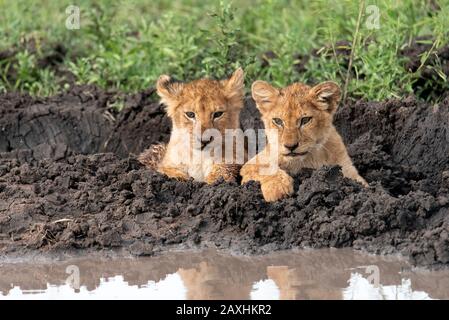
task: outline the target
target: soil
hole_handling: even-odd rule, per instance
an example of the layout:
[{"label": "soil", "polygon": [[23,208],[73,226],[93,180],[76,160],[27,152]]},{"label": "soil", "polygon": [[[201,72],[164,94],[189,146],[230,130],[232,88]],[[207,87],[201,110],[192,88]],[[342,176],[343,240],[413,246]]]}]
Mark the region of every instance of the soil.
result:
[{"label": "soil", "polygon": [[[432,267],[448,266],[449,257],[449,98],[434,106],[412,98],[379,102],[357,102],[342,106],[337,113],[335,123],[345,142],[357,168],[370,184],[369,189],[343,177],[339,167],[327,167],[317,170],[305,170],[295,177],[295,194],[290,198],[270,204],[263,201],[258,183],[252,182],[242,186],[221,181],[212,186],[191,181],[179,182],[142,167],[135,159],[137,154],[153,143],[168,141],[170,124],[161,105],[153,101],[152,89],[125,98],[126,109],[117,114],[109,106],[116,95],[91,86],[75,86],[66,93],[46,99],[35,99],[23,94],[9,93],[0,96],[0,255],[11,256],[37,253],[95,251],[112,249],[138,255],[151,255],[173,248],[218,248],[244,254],[266,253],[276,250],[304,247],[351,247],[375,253],[402,253],[414,265]],[[252,99],[248,98],[242,114],[242,126],[260,128],[262,124]]]}]

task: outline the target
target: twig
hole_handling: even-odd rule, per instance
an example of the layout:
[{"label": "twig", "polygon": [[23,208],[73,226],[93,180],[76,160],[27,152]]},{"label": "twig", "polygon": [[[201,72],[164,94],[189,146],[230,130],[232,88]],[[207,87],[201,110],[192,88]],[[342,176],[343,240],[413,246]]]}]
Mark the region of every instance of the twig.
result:
[{"label": "twig", "polygon": [[356,29],[353,38],[349,63],[344,86],[343,95],[343,103],[347,102],[346,101],[348,88],[351,72],[354,57],[355,53],[355,48],[360,28],[363,10],[365,6],[365,0],[361,0],[359,3],[359,10],[358,17],[356,25]]},{"label": "twig", "polygon": [[338,67],[338,72],[341,79],[344,79],[343,73],[341,67],[339,63],[338,58],[335,47],[334,39],[331,31],[331,43],[333,56],[336,63]]},{"label": "twig", "polygon": [[428,51],[425,52],[425,58],[422,62],[418,68],[415,73],[417,73],[421,71],[421,70],[424,66],[427,61],[432,53],[439,43],[439,39],[436,39],[433,43],[431,47]]},{"label": "twig", "polygon": [[72,219],[64,218],[66,219],[60,219],[52,222],[52,224],[54,224],[64,222],[71,222],[74,220]]}]

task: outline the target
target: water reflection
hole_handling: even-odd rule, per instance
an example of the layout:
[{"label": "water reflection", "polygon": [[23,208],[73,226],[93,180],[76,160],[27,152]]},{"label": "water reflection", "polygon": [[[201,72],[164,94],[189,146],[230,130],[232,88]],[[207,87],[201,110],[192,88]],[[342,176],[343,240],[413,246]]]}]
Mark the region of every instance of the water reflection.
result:
[{"label": "water reflection", "polygon": [[355,273],[351,275],[348,288],[343,290],[343,298],[346,300],[356,300],[354,299],[363,300],[429,300],[431,299],[427,293],[422,291],[414,291],[410,279],[402,279],[400,285],[374,285],[371,283],[359,273]]},{"label": "water reflection", "polygon": [[[156,257],[133,259],[116,259],[82,258],[63,262],[43,263],[0,263],[0,299],[84,299],[88,298],[113,299],[119,298],[132,299],[430,299],[449,299],[449,271],[425,271],[413,270],[400,258],[367,255],[349,250],[326,250],[284,252],[261,256],[233,256],[214,251],[171,253]],[[74,290],[66,281],[69,276],[65,271],[68,265],[79,267],[79,290]]]}]

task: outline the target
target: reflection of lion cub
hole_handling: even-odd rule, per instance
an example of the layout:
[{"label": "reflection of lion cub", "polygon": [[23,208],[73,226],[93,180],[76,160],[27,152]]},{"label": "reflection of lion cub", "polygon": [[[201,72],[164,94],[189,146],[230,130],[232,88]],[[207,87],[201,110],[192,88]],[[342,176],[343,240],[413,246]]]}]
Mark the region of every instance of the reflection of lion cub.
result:
[{"label": "reflection of lion cub", "polygon": [[[139,157],[140,162],[170,177],[185,180],[191,177],[198,181],[204,181],[208,183],[212,183],[222,177],[227,181],[235,180],[238,175],[240,166],[233,164],[225,164],[224,135],[226,129],[240,129],[239,115],[243,105],[244,73],[239,67],[229,79],[223,80],[202,79],[187,83],[173,82],[167,75],[162,75],[157,82],[157,91],[163,103],[167,106],[167,113],[173,122],[173,127],[168,145],[156,145],[143,152]],[[222,161],[214,161],[212,158],[215,148],[222,148]],[[213,129],[224,139],[215,139],[204,134],[207,129]]]},{"label": "reflection of lion cub", "polygon": [[[324,82],[312,88],[299,82],[282,89],[278,89],[263,81],[256,81],[252,86],[252,95],[261,113],[265,128],[275,130],[267,130],[267,147],[254,158],[255,162],[245,164],[241,169],[242,183],[252,180],[260,181],[263,195],[266,201],[275,201],[293,193],[293,180],[290,175],[296,174],[301,168],[318,168],[324,165],[341,165],[344,176],[354,179],[366,186],[366,182],[358,173],[347,153],[344,143],[332,123],[334,114],[340,99],[340,90],[337,84],[330,82]],[[264,176],[259,169],[276,160],[279,166],[274,174]],[[277,142],[278,153],[270,152],[270,146]]]}]

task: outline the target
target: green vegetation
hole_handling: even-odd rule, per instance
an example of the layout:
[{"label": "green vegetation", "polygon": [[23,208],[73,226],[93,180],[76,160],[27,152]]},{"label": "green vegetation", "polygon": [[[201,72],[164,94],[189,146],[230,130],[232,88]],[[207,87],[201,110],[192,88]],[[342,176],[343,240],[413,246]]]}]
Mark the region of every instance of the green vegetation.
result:
[{"label": "green vegetation", "polygon": [[[91,83],[110,89],[133,92],[152,86],[160,74],[169,74],[180,80],[189,80],[205,76],[220,78],[228,74],[239,65],[245,68],[247,85],[256,79],[264,79],[280,86],[296,81],[314,82],[333,79],[344,87],[349,59],[349,53],[354,42],[351,77],[347,89],[350,96],[376,100],[406,95],[413,91],[412,87],[423,68],[412,74],[404,68],[404,58],[399,55],[400,50],[418,36],[431,36],[426,39],[433,46],[421,56],[423,66],[429,56],[449,42],[449,0],[414,0],[392,1],[388,0],[356,1],[257,0],[223,1],[189,0],[182,1],[168,0],[101,1],[85,0],[75,1],[80,9],[80,30],[69,30],[65,27],[67,6],[75,2],[70,0],[58,1],[0,0],[0,91],[19,90],[45,96],[64,90],[68,82]],[[432,66],[438,75],[434,80],[447,87],[446,76],[437,64]],[[263,68],[261,56],[269,50],[277,55]],[[63,52],[55,55],[55,49],[60,44]],[[295,63],[305,65],[298,73]],[[376,29],[376,7],[380,15]]]}]

